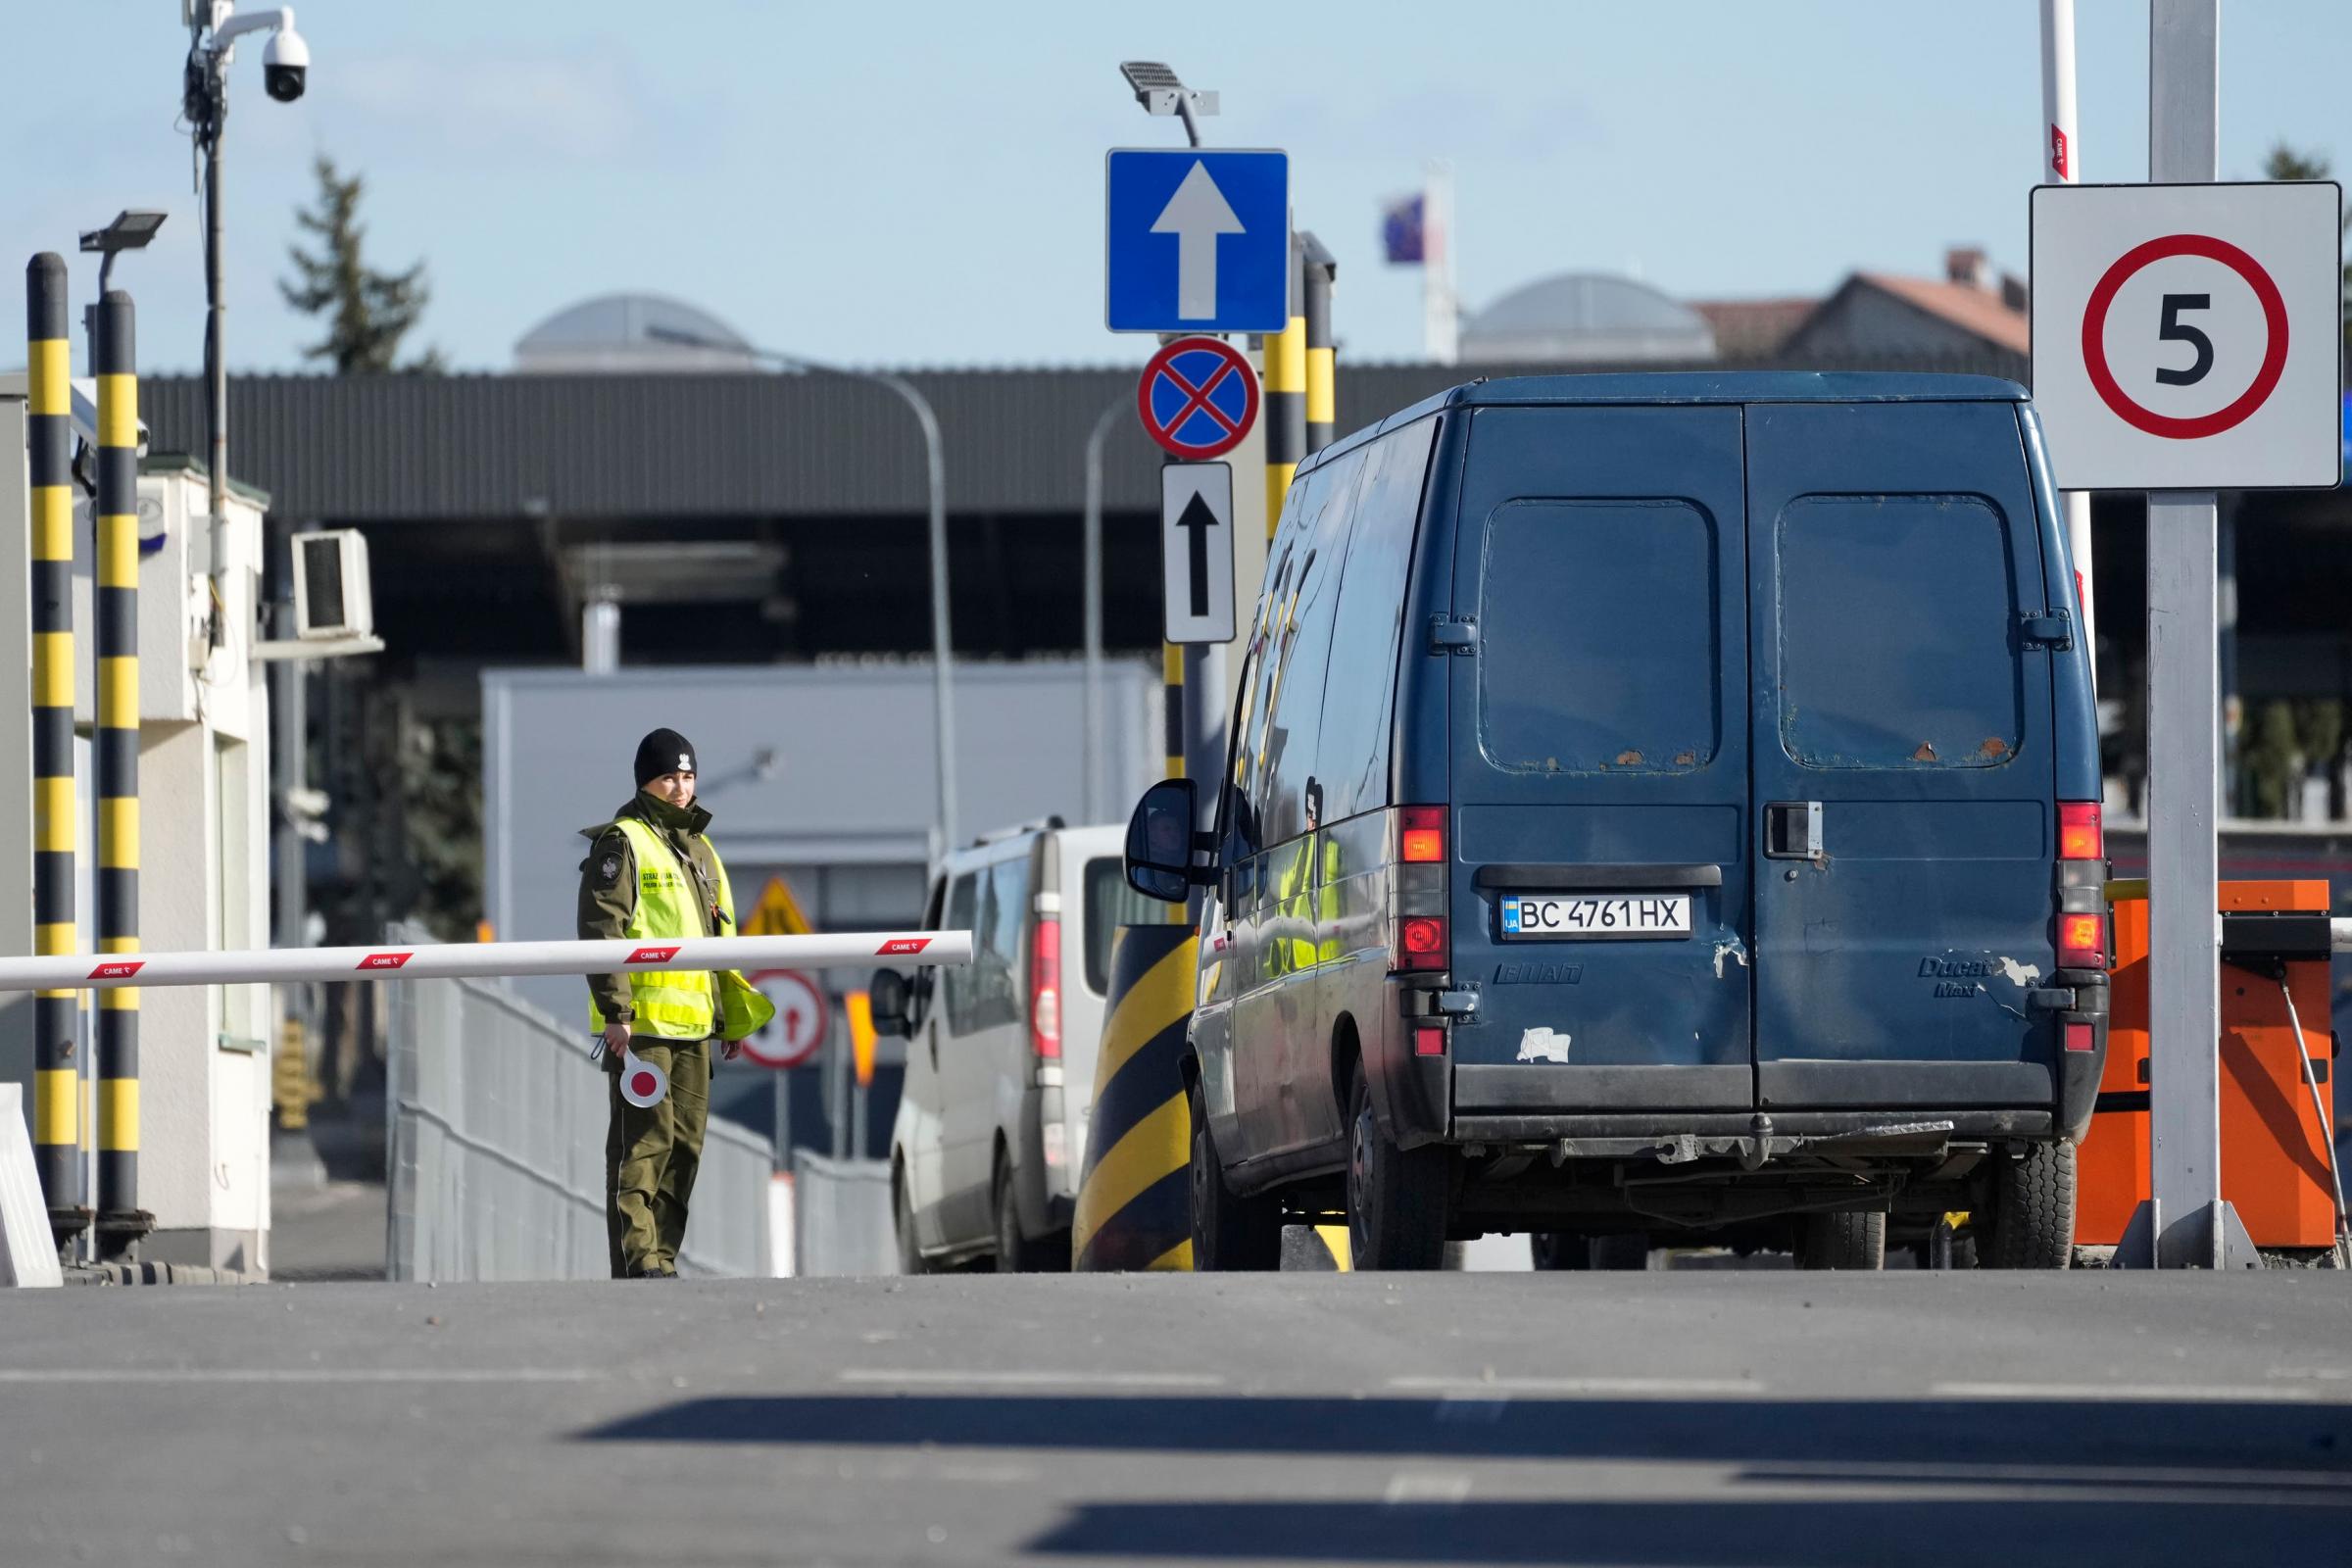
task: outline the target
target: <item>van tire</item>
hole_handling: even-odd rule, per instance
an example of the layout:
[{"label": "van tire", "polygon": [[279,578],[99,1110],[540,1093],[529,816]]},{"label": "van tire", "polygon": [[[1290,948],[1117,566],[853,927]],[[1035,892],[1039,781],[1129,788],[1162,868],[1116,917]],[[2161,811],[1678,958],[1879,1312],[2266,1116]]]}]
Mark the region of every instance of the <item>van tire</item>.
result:
[{"label": "van tire", "polygon": [[1652,1242],[1647,1232],[1606,1234],[1590,1239],[1591,1266],[1594,1271],[1645,1271],[1648,1267]]},{"label": "van tire", "polygon": [[1537,1271],[1589,1271],[1592,1266],[1591,1241],[1580,1233],[1556,1232],[1537,1232],[1531,1236],[1532,1266]]},{"label": "van tire", "polygon": [[1885,1267],[1886,1215],[1885,1211],[1841,1211],[1806,1214],[1799,1219],[1796,1253],[1798,1268],[1809,1270],[1877,1271]]},{"label": "van tire", "polygon": [[1205,1272],[1277,1272],[1282,1261],[1283,1215],[1279,1197],[1235,1195],[1225,1180],[1197,1083],[1189,1094],[1191,1125],[1189,1181],[1194,1270]]},{"label": "van tire", "polygon": [[1450,1151],[1437,1144],[1406,1152],[1395,1146],[1379,1129],[1360,1060],[1353,1069],[1350,1098],[1348,1163],[1346,1178],[1346,1202],[1353,1270],[1432,1270],[1441,1267],[1448,1226]]},{"label": "van tire", "polygon": [[1994,1160],[1987,1215],[1979,1216],[1987,1232],[1981,1247],[1982,1267],[2008,1269],[2065,1269],[2071,1266],[2076,1217],[2078,1175],[2076,1146],[2070,1141],[2034,1145],[2022,1158]]},{"label": "van tire", "polygon": [[932,1271],[920,1251],[904,1167],[900,1166],[893,1174],[894,1225],[901,1275],[922,1275]]},{"label": "van tire", "polygon": [[995,1238],[995,1272],[1002,1273],[1068,1272],[1070,1263],[1066,1254],[1067,1237],[1031,1238],[1022,1230],[1010,1168],[1000,1161],[994,1185]]}]

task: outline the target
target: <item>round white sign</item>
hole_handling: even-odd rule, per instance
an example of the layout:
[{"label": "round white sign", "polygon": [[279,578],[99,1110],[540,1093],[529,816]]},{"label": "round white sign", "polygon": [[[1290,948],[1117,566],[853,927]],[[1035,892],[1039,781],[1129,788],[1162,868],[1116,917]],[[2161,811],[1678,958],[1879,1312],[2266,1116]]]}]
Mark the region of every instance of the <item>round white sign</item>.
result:
[{"label": "round white sign", "polygon": [[775,1018],[742,1042],[744,1054],[760,1065],[779,1069],[799,1066],[812,1058],[825,1041],[832,1006],[814,977],[797,970],[774,969],[754,972],[745,978],[776,1006]]}]

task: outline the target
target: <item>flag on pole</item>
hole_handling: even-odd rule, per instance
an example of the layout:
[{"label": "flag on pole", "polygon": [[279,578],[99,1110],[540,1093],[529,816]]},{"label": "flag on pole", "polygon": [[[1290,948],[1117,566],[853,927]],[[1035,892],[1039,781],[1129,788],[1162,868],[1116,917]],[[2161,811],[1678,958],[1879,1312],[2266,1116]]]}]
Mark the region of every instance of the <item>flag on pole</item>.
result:
[{"label": "flag on pole", "polygon": [[1417,194],[1391,203],[1383,214],[1382,236],[1385,259],[1389,265],[1420,265],[1427,261],[1425,237],[1425,196]]}]

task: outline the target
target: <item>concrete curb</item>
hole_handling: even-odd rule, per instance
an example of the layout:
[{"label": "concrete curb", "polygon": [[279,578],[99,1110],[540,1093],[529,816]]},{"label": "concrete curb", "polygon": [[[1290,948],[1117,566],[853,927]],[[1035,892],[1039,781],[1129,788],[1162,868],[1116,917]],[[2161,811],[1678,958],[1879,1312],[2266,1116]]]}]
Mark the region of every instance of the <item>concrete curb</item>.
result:
[{"label": "concrete curb", "polygon": [[242,1285],[263,1283],[256,1277],[234,1270],[195,1265],[153,1261],[76,1266],[65,1272],[65,1283],[82,1286],[181,1285]]}]

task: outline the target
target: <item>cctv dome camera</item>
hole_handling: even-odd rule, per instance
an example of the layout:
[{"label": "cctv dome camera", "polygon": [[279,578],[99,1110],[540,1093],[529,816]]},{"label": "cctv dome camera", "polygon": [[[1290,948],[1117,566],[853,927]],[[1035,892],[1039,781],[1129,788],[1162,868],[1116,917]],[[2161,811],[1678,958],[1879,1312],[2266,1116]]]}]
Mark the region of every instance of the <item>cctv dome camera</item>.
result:
[{"label": "cctv dome camera", "polygon": [[310,56],[307,44],[300,34],[289,28],[273,33],[265,49],[264,60],[266,89],[271,98],[280,102],[292,102],[302,97],[305,91]]}]

